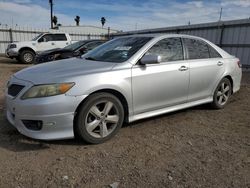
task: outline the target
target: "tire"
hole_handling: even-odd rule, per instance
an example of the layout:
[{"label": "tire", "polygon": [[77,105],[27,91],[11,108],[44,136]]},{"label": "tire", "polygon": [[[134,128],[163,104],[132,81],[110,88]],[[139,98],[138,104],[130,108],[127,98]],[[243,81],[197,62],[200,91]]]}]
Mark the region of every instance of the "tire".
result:
[{"label": "tire", "polygon": [[15,60],[19,62],[20,60],[19,56],[14,58],[17,59]]},{"label": "tire", "polygon": [[35,53],[33,51],[29,50],[24,50],[22,51],[21,52],[19,58],[22,63],[26,64],[30,64],[34,63],[35,59]]},{"label": "tire", "polygon": [[75,126],[75,132],[77,139],[79,137],[88,143],[95,144],[103,143],[113,137],[118,131],[121,127],[123,123],[124,117],[124,110],[122,105],[119,99],[113,95],[108,93],[95,93],[97,94],[90,95],[88,99],[81,105],[76,121]]},{"label": "tire", "polygon": [[226,78],[223,78],[218,85],[215,91],[213,96],[213,100],[212,104],[211,104],[214,109],[220,109],[224,108],[228,101],[232,93],[232,86],[230,80]]}]

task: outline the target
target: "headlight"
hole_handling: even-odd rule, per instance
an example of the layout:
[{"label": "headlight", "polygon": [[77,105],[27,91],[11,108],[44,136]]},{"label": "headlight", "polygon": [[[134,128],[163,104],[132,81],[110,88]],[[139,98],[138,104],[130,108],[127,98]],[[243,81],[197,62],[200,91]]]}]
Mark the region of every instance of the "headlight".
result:
[{"label": "headlight", "polygon": [[61,55],[62,54],[54,54],[54,59],[55,59]]},{"label": "headlight", "polygon": [[65,93],[74,86],[74,83],[62,83],[60,84],[55,84],[37,85],[32,87],[25,93],[24,94],[21,98],[22,99],[36,98],[45,97],[53,96],[63,94]]},{"label": "headlight", "polygon": [[9,47],[9,49],[18,47],[15,45],[17,44],[10,44]]},{"label": "headlight", "polygon": [[48,55],[47,58],[49,61],[52,61],[57,59],[60,55],[61,54],[55,54],[51,55]]}]

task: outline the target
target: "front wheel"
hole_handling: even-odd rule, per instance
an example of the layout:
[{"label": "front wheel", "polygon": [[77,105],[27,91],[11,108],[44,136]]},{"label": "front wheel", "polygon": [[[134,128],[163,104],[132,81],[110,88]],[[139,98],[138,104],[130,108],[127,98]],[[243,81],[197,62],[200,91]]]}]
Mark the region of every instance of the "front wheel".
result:
[{"label": "front wheel", "polygon": [[223,78],[218,85],[214,93],[212,105],[213,108],[218,109],[224,108],[224,107],[227,103],[232,92],[232,87],[231,83],[228,78]]},{"label": "front wheel", "polygon": [[20,59],[22,63],[27,64],[29,64],[34,63],[35,57],[34,51],[33,53],[31,50],[24,50],[22,51],[21,52],[19,58]]},{"label": "front wheel", "polygon": [[119,99],[113,95],[108,93],[97,93],[90,96],[84,103],[80,109],[77,115],[76,127],[76,134],[86,142],[94,144],[98,144],[103,142],[109,139],[115,135],[121,127],[123,123],[124,117],[124,110],[122,105]]}]

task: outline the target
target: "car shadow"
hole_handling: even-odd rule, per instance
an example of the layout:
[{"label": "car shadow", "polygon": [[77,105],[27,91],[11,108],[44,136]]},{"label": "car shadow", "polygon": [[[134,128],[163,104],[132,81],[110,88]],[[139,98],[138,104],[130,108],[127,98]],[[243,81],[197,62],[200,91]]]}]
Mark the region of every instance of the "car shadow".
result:
[{"label": "car shadow", "polygon": [[[1,117],[0,120],[0,125],[5,125],[2,127],[0,127],[0,148],[2,148],[15,152],[36,151],[50,149],[52,145],[64,146],[62,145],[80,146],[84,146],[91,145],[87,143],[78,138],[69,139],[63,140],[54,140],[50,141],[38,140],[27,137],[19,133],[5,118]],[[144,122],[145,123],[153,120],[156,121],[161,119],[162,118],[173,118],[176,116],[182,115],[184,113],[188,113],[189,111],[198,110],[196,111],[205,110],[211,110],[210,106],[206,104],[202,105],[177,111],[165,114],[140,120],[130,123],[124,123],[123,127],[129,127],[142,126]]]},{"label": "car shadow", "polygon": [[14,128],[1,114],[0,121],[0,148],[3,148],[9,150],[13,152],[17,152],[36,151],[50,149],[52,145],[67,145],[84,146],[88,144],[76,138],[72,139],[62,140],[46,141],[33,139],[25,136],[18,132],[16,128]]},{"label": "car shadow", "polygon": [[21,62],[16,60],[17,59],[13,59],[3,56],[0,57],[1,61],[1,64],[23,64]]}]

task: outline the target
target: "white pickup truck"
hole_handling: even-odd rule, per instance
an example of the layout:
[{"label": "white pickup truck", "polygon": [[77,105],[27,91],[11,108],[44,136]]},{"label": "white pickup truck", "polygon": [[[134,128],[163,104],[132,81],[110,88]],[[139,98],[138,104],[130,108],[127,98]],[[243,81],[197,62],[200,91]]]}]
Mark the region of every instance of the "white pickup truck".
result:
[{"label": "white pickup truck", "polygon": [[69,34],[65,33],[44,33],[39,35],[30,41],[16,42],[9,44],[6,50],[6,56],[10,58],[15,58],[23,63],[29,64],[34,62],[36,53],[47,50],[58,48],[63,48],[68,45],[72,42],[70,37]]}]

